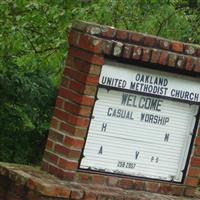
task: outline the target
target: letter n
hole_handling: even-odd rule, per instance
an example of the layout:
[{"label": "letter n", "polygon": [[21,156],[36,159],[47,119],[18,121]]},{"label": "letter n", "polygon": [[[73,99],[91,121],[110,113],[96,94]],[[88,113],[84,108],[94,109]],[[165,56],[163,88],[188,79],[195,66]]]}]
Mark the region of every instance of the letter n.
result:
[{"label": "letter n", "polygon": [[166,132],[164,139],[165,142],[168,142],[170,134],[167,134]]}]

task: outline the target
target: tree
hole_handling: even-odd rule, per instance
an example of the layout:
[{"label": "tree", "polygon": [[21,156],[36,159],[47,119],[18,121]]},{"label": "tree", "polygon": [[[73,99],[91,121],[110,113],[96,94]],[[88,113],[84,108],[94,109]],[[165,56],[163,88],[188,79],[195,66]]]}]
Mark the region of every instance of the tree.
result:
[{"label": "tree", "polygon": [[182,41],[200,43],[200,15],[199,17],[200,5],[199,0],[184,1],[180,0],[128,0],[124,1],[120,0],[61,0],[57,1],[49,0],[2,0],[0,3],[0,108],[0,160],[5,161],[23,163],[38,163],[40,160],[45,141],[48,131],[56,96],[57,90],[61,77],[68,46],[66,39],[73,21],[77,19],[95,22],[106,25],[114,26],[117,28],[133,30]]}]

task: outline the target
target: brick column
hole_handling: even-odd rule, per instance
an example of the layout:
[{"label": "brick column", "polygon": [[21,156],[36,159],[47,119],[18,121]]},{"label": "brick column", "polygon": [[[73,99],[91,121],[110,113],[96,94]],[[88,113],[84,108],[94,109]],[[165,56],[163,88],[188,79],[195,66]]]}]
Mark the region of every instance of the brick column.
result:
[{"label": "brick column", "polygon": [[177,184],[156,180],[156,181],[140,178],[109,176],[105,173],[101,174],[82,172],[78,170],[79,163],[83,149],[92,111],[95,101],[95,97],[102,65],[106,56],[115,60],[119,59],[124,62],[134,63],[148,67],[152,66],[158,70],[167,70],[173,72],[178,72],[188,74],[192,76],[200,76],[200,46],[179,42],[140,33],[115,29],[112,27],[98,25],[79,21],[73,24],[69,37],[69,50],[62,81],[57,99],[54,113],[42,164],[42,168],[48,172],[66,180],[80,182],[86,184],[92,184],[103,185],[106,187],[118,187],[127,190],[142,190],[167,194],[179,195],[194,196],[198,183],[200,174],[200,132],[199,130],[194,142],[188,170],[185,180],[183,184]]}]

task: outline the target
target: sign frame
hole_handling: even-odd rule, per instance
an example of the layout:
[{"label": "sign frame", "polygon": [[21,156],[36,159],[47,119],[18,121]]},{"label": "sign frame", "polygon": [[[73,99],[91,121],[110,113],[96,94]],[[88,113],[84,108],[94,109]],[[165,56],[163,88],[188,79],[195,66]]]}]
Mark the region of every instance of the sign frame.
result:
[{"label": "sign frame", "polygon": [[[86,144],[93,115],[95,105],[93,106],[90,117],[90,121],[87,130],[85,138],[85,142],[83,146],[78,164],[78,168],[77,171],[91,173],[93,173],[101,175],[111,176],[123,178],[132,178],[145,180],[149,180],[163,182],[169,183],[184,184],[184,183],[187,173],[189,166],[190,159],[192,152],[193,147],[196,134],[198,127],[198,120],[200,116],[200,102],[197,102],[180,99],[177,99],[165,96],[161,96],[149,93],[140,92],[126,89],[118,88],[110,86],[103,85],[99,83],[98,84],[95,96],[95,103],[98,98],[97,96],[98,94],[99,88],[104,88],[109,90],[120,91],[129,92],[133,94],[137,94],[146,96],[147,97],[155,97],[168,100],[177,102],[188,103],[189,105],[190,101],[192,105],[198,105],[196,117],[195,115],[195,121],[194,125],[190,144],[188,148],[188,152],[186,158],[185,166],[183,170],[182,169],[183,175],[181,181],[177,181],[171,180],[173,181],[165,180],[161,180],[161,179],[138,176],[127,174],[118,173],[112,172],[108,172],[103,170],[99,170],[87,169],[81,168],[81,161],[84,156],[83,155]],[[158,71],[163,71],[167,73],[180,75],[181,74],[173,71],[172,71],[154,68],[152,67],[148,67],[149,70],[160,72]],[[110,61],[113,62],[117,63],[128,64],[129,65],[134,63],[124,62],[124,60],[123,60],[108,58],[109,59],[105,59],[105,63]],[[142,64],[142,66],[141,67],[137,62],[133,64],[139,67],[143,68],[144,70],[148,68]],[[198,78],[184,73],[181,75],[188,76],[194,78]]]}]

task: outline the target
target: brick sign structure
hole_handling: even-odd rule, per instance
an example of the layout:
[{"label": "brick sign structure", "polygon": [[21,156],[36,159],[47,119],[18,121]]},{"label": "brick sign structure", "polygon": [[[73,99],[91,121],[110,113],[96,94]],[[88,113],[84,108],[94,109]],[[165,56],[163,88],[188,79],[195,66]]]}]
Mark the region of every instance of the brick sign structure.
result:
[{"label": "brick sign structure", "polygon": [[126,190],[137,190],[181,196],[195,196],[195,192],[199,183],[200,169],[200,133],[198,129],[200,92],[200,46],[183,43],[140,33],[120,30],[110,27],[78,21],[72,27],[69,37],[69,51],[62,81],[59,91],[43,160],[42,168],[46,171],[68,181],[86,184],[100,185],[106,187],[120,188]]}]

